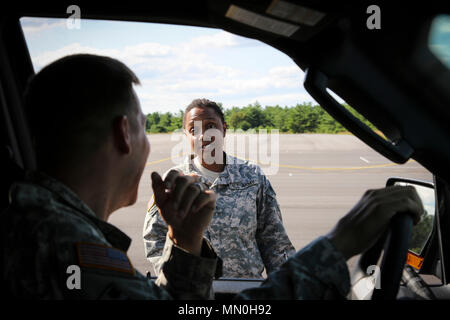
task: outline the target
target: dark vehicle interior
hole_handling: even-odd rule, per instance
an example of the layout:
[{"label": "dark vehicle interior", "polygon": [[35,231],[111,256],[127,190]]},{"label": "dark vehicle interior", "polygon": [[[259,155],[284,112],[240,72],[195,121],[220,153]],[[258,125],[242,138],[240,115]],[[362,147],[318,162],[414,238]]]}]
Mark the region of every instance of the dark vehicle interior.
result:
[{"label": "dark vehicle interior", "polygon": [[[450,131],[447,126],[450,121],[450,71],[430,50],[427,44],[431,23],[436,16],[450,13],[448,5],[418,5],[411,3],[409,7],[397,7],[393,4],[379,3],[382,14],[382,25],[380,29],[369,29],[366,24],[368,16],[367,7],[375,3],[365,1],[355,4],[335,2],[290,0],[237,1],[219,0],[187,1],[169,1],[134,3],[128,2],[100,4],[82,3],[83,18],[93,19],[150,22],[218,28],[242,36],[259,40],[285,53],[306,73],[303,85],[315,100],[331,115],[362,141],[393,162],[401,164],[412,158],[433,174],[435,183],[426,185],[435,191],[436,209],[432,232],[420,254],[424,264],[411,274],[417,281],[405,281],[404,267],[412,225],[410,220],[399,218],[392,222],[390,233],[360,259],[357,270],[351,272],[353,285],[364,276],[365,268],[379,258],[381,249],[386,242],[381,270],[382,289],[374,289],[373,299],[417,298],[428,299],[450,299],[450,189],[450,169]],[[1,202],[2,211],[8,204],[8,190],[12,182],[21,178],[24,171],[36,169],[31,140],[22,105],[22,96],[28,79],[35,72],[19,21],[20,17],[67,17],[66,8],[73,3],[62,2],[49,4],[39,2],[25,3],[18,1],[15,6],[0,13],[0,112]],[[215,284],[217,298],[224,299],[246,287],[259,285],[259,281],[218,281]],[[371,122],[383,133],[384,138],[373,132],[338,103],[327,90],[333,91]],[[306,15],[295,14],[306,8],[310,11]],[[349,298],[357,299],[368,294],[355,294]]]}]

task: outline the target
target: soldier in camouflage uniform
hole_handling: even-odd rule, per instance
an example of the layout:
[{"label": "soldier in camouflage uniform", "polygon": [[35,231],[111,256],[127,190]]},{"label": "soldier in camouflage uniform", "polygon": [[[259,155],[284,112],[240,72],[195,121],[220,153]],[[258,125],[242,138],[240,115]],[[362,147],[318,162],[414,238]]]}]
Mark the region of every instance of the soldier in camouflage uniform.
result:
[{"label": "soldier in camouflage uniform", "polygon": [[[133,92],[131,85],[135,81],[132,72],[118,61],[109,58],[90,55],[75,55],[61,59],[42,69],[32,81],[25,99],[28,114],[36,122],[31,127],[35,139],[38,168],[43,172],[28,173],[24,181],[15,183],[10,190],[10,206],[2,215],[1,226],[2,293],[10,298],[147,299],[185,299],[209,297],[213,275],[220,275],[220,261],[206,240],[202,236],[212,218],[215,204],[214,193],[199,186],[195,178],[171,173],[164,180],[156,173],[152,173],[152,185],[157,205],[169,227],[162,257],[165,263],[156,282],[151,282],[133,268],[126,254],[131,240],[118,229],[106,222],[110,214],[119,208],[136,202],[137,189],[149,151],[149,146],[145,136],[144,117],[138,105],[132,106],[124,88]],[[293,256],[278,269],[271,273],[261,287],[243,291],[237,298],[246,299],[317,299],[346,297],[350,287],[346,260],[368,248],[383,231],[395,212],[410,212],[418,220],[424,209],[414,187],[394,187],[367,192],[359,203],[343,218],[329,234],[318,239]],[[75,107],[70,109],[74,114],[70,123],[62,123],[69,107]],[[74,278],[79,271],[81,283]]]},{"label": "soldier in camouflage uniform", "polygon": [[[216,210],[211,224],[206,231],[205,235],[223,261],[223,276],[231,278],[261,278],[265,267],[268,274],[283,264],[296,251],[286,233],[274,190],[259,166],[236,158],[224,153],[225,165],[220,168],[221,172],[208,177],[209,170],[205,170],[204,165],[195,162],[195,146],[191,146],[194,154],[187,156],[182,164],[171,169],[177,170],[186,175],[196,174],[200,179],[204,183],[216,193],[217,197]],[[161,258],[167,227],[158,212],[158,207],[153,203],[145,218],[144,227],[144,241],[147,258],[153,265],[157,275],[162,263]],[[191,114],[195,115],[198,110],[205,113],[194,119],[201,122],[203,132],[214,128],[219,129],[218,134],[225,135],[226,127],[223,114],[217,104],[205,99],[196,99],[185,109],[183,126],[188,137],[194,136],[188,131],[194,131]],[[219,152],[223,152],[223,145],[217,145]],[[198,158],[203,153],[199,152]]]},{"label": "soldier in camouflage uniform", "polygon": [[[134,269],[126,254],[131,242],[128,236],[112,225],[97,218],[96,214],[70,189],[62,183],[42,173],[30,173],[24,182],[16,183],[10,190],[11,202],[9,208],[3,215],[2,225],[4,278],[9,292],[14,298],[34,299],[196,299],[209,297],[212,280],[217,269],[218,259],[206,240],[203,245],[202,258],[188,253],[168,239],[163,252],[164,270],[155,283]],[[80,266],[80,288],[70,288],[70,266]]]},{"label": "soldier in camouflage uniform", "polygon": [[[25,95],[25,106],[35,140],[36,161],[40,172],[29,172],[25,180],[14,185],[10,190],[10,205],[1,220],[2,266],[2,291],[15,298],[44,298],[48,299],[79,298],[85,299],[112,298],[162,299],[173,298],[209,298],[211,285],[219,260],[208,243],[202,236],[215,205],[215,197],[212,191],[199,192],[193,177],[174,177],[163,182],[156,172],[151,176],[157,203],[163,207],[162,213],[170,227],[163,256],[166,261],[161,274],[155,284],[134,269],[126,254],[131,239],[106,221],[113,211],[136,202],[137,189],[150,149],[145,130],[145,116],[142,111],[132,85],[140,84],[133,72],[117,60],[93,55],[75,55],[63,58],[42,69],[31,82]],[[165,192],[164,183],[173,184],[175,189]],[[196,204],[197,212],[193,215],[187,204]],[[186,216],[179,216],[180,208],[186,209]],[[173,206],[173,199],[181,198],[177,206]],[[68,110],[72,121],[66,121]]]},{"label": "soldier in camouflage uniform", "polygon": [[[282,265],[295,251],[287,235],[283,225],[280,211],[273,188],[259,166],[227,155],[225,169],[214,182],[209,182],[193,164],[193,155],[189,155],[185,159],[183,164],[173,168],[187,175],[193,173],[199,176],[200,181],[204,183],[217,194],[216,209],[211,223],[206,231],[205,236],[211,243],[214,249],[223,261],[223,276],[233,278],[261,278],[264,267],[268,273]],[[161,257],[167,231],[167,226],[160,216],[156,204],[153,204],[147,214],[144,223],[144,241],[147,258],[153,265],[158,275],[162,262]]]}]

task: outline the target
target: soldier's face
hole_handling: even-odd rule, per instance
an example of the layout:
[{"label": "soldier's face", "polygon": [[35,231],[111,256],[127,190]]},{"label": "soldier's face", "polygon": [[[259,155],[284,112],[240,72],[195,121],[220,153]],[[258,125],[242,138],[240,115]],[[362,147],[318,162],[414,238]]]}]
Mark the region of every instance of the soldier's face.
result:
[{"label": "soldier's face", "polygon": [[217,155],[222,155],[223,151],[223,142],[226,132],[226,125],[222,123],[222,120],[212,108],[204,107],[195,107],[186,114],[185,125],[185,133],[189,141],[191,149],[197,156],[201,157],[205,160],[210,157],[214,157]]}]

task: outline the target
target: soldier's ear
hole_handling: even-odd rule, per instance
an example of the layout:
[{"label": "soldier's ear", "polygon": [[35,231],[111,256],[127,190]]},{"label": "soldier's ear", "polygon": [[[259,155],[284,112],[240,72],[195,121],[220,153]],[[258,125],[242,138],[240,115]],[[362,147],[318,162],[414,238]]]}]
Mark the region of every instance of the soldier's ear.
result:
[{"label": "soldier's ear", "polygon": [[123,154],[129,154],[131,151],[131,146],[130,125],[128,119],[126,115],[122,115],[113,120],[113,137],[114,143],[118,151]]},{"label": "soldier's ear", "polygon": [[226,121],[223,125],[223,136],[225,139],[227,127],[227,124]]}]

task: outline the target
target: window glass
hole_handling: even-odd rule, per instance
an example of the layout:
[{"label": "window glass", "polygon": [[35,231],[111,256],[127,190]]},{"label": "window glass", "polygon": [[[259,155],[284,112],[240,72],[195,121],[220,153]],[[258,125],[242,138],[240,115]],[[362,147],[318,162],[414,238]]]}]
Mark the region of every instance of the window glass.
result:
[{"label": "window glass", "polygon": [[225,139],[225,150],[231,155],[256,162],[266,174],[276,194],[287,233],[297,251],[317,237],[326,233],[354,206],[367,189],[383,188],[389,176],[397,176],[432,181],[432,175],[414,160],[400,166],[392,163],[350,134],[315,102],[303,88],[302,83],[304,74],[289,57],[273,48],[258,41],[240,37],[218,29],[213,29],[146,23],[82,20],[78,28],[69,28],[66,19],[22,18],[21,23],[36,73],[49,63],[69,54],[88,53],[111,56],[127,64],[140,78],[142,85],[135,88],[143,110],[147,117],[147,132],[152,149],[139,188],[137,203],[113,214],[109,221],[131,236],[132,242],[128,254],[135,267],[143,273],[153,270],[145,257],[142,233],[147,204],[152,195],[150,176],[152,171],[164,172],[180,162],[186,150],[181,140],[182,112],[193,99],[206,98],[217,102],[223,110],[228,127]]},{"label": "window glass", "polygon": [[432,24],[429,36],[429,46],[431,50],[441,61],[445,65],[450,69],[450,15],[440,15],[435,17]]}]

